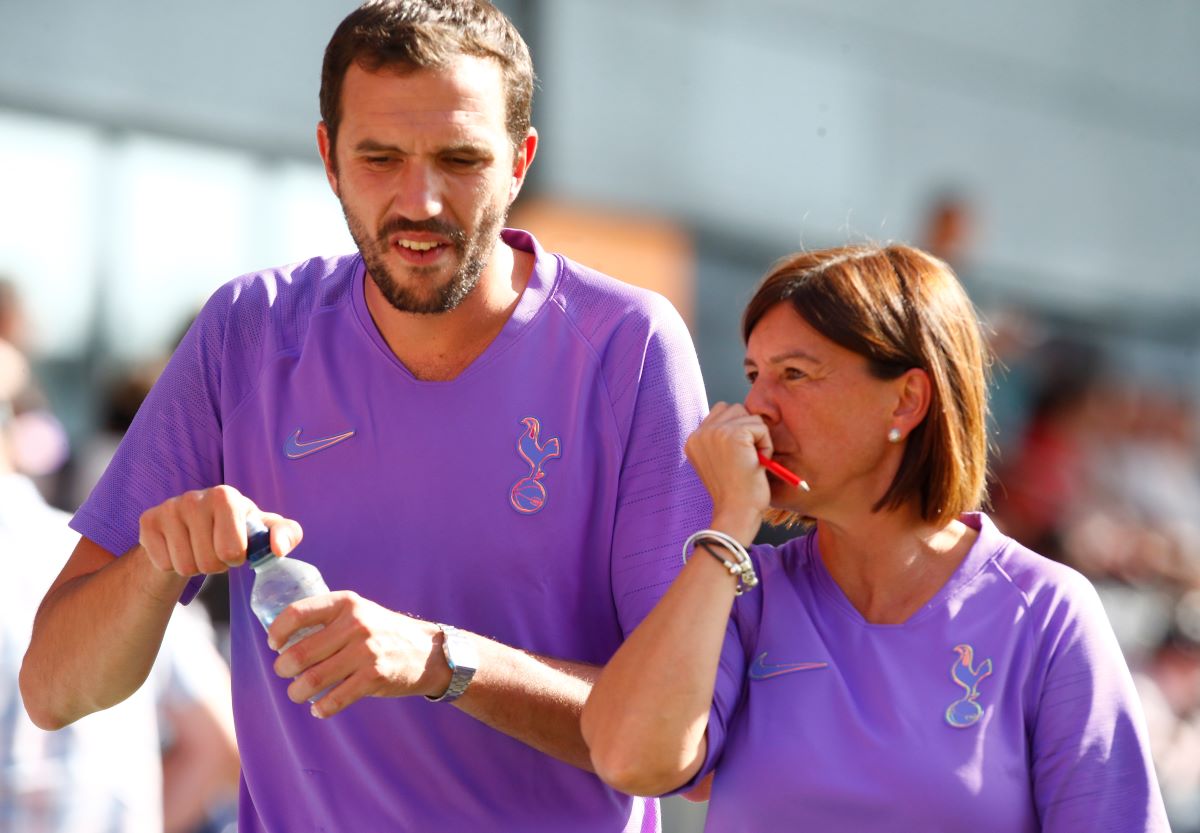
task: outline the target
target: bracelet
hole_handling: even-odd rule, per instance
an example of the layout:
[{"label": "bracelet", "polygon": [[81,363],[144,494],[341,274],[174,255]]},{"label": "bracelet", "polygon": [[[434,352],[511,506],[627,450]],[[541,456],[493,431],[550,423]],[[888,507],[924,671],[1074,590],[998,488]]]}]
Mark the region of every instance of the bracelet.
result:
[{"label": "bracelet", "polygon": [[[683,544],[683,560],[686,565],[689,550],[694,551],[694,546],[700,546],[722,564],[737,580],[736,595],[741,595],[747,590],[756,586],[759,580],[755,572],[751,558],[740,542],[725,533],[710,529],[704,529],[692,534]],[[722,556],[710,546],[709,542],[717,544],[734,556],[736,560],[732,561]]]}]

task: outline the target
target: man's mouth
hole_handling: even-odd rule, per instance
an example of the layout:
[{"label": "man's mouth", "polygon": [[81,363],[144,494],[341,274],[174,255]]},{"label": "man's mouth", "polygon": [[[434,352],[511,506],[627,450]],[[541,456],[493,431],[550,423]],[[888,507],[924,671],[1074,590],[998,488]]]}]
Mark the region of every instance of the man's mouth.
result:
[{"label": "man's mouth", "polygon": [[445,244],[434,241],[418,241],[401,239],[396,242],[399,247],[419,252],[426,252]]},{"label": "man's mouth", "polygon": [[405,261],[415,264],[428,264],[440,258],[444,252],[449,250],[453,247],[447,242],[438,240],[419,240],[400,236],[392,239],[391,248],[399,254]]}]

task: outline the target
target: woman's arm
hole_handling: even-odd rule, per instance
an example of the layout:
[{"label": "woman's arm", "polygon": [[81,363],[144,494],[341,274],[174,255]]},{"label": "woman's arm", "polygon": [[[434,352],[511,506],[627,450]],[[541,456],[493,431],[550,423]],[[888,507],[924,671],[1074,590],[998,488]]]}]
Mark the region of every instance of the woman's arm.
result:
[{"label": "woman's arm", "polygon": [[675,789],[693,777],[702,764],[707,750],[705,737],[719,658],[735,593],[736,579],[716,560],[701,550],[693,556],[663,598],[613,657],[594,686],[582,715],[582,730],[596,771],[604,781],[620,791],[636,795],[656,795]]},{"label": "woman's arm", "polygon": [[[596,772],[610,785],[628,794],[655,795],[675,789],[691,779],[702,766],[707,750],[706,732],[720,657],[738,582],[719,560],[698,546],[666,594],[610,660],[593,688],[582,715],[582,728]],[[713,528],[746,544],[755,536],[770,497],[756,451],[769,443],[764,424],[740,406],[718,403],[686,444],[687,455],[714,499]],[[718,545],[712,549],[733,560]]]}]

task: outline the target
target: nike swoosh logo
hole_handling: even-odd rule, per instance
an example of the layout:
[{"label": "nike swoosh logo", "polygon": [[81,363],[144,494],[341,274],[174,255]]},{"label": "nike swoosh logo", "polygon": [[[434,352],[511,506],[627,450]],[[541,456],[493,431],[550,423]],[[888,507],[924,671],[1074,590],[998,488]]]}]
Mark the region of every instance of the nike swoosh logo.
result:
[{"label": "nike swoosh logo", "polygon": [[300,441],[301,429],[297,429],[285,442],[284,447],[285,456],[290,459],[299,459],[326,449],[355,435],[355,431],[351,430],[342,434],[305,442]]},{"label": "nike swoosh logo", "polygon": [[775,664],[766,663],[767,652],[763,652],[754,659],[747,675],[754,680],[764,680],[794,672],[820,669],[828,667],[828,662],[783,663]]}]

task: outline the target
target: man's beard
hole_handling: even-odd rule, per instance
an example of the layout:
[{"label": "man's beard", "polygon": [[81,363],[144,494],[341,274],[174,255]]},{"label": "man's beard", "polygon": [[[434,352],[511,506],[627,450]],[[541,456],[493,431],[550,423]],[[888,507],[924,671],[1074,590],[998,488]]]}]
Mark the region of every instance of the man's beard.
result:
[{"label": "man's beard", "polygon": [[[372,237],[362,220],[352,213],[343,200],[342,207],[350,233],[362,255],[369,274],[382,294],[393,307],[402,312],[429,314],[441,313],[455,309],[476,286],[498,239],[498,234],[507,214],[492,205],[484,209],[473,236],[469,239],[461,228],[439,220],[412,221],[402,218],[394,218],[384,223]],[[390,249],[389,236],[404,231],[433,233],[447,237],[456,254],[459,266],[447,282],[423,292],[400,284],[385,261],[384,256]],[[418,280],[424,275],[432,276],[439,267],[409,267]]]}]

